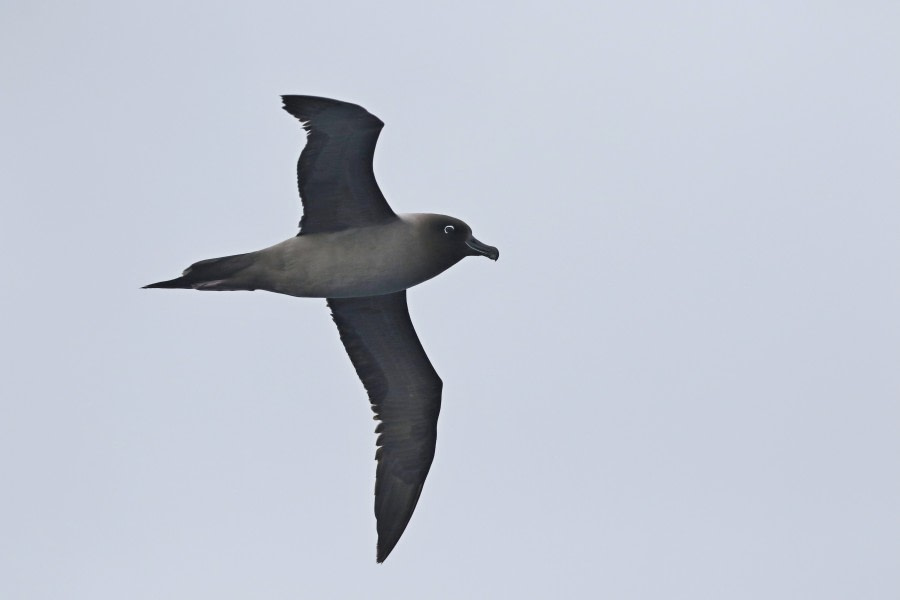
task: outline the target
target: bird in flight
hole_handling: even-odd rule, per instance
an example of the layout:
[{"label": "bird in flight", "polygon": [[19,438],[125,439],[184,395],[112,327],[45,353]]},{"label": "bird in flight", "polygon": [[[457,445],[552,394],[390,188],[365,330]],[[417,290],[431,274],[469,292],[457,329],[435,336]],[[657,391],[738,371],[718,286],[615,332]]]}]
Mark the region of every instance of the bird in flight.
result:
[{"label": "bird in flight", "polygon": [[443,384],[420,343],[407,311],[406,290],[443,272],[467,256],[484,256],[496,261],[500,251],[477,240],[466,222],[440,214],[394,214],[378,186],[373,171],[373,155],[383,122],[358,105],[321,97],[282,95],[283,108],[300,121],[308,136],[298,162],[297,173],[303,212],[298,236],[255,252],[203,260],[188,267],[180,277],[144,286],[148,288],[174,288],[225,291],[258,289],[300,297],[326,298],[343,344],[366,391],[377,420],[375,510],[378,537],[376,559],[380,564],[391,553],[411,518],[433,460]]}]

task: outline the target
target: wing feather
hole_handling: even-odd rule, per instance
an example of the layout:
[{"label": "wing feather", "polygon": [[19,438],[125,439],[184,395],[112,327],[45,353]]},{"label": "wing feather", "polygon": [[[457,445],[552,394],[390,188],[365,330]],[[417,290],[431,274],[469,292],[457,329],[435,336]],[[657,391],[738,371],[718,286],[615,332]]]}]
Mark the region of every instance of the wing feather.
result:
[{"label": "wing feather", "polygon": [[298,186],[304,210],[300,224],[301,234],[332,232],[349,228],[380,224],[396,217],[379,188],[374,175],[373,160],[376,144],[384,123],[360,106],[326,98],[312,96],[282,95],[285,110],[300,120],[308,134],[307,141],[297,164]]},{"label": "wing feather", "polygon": [[375,507],[378,536],[377,561],[383,562],[399,540],[415,509],[434,456],[438,415],[440,411],[442,382],[429,360],[420,342],[409,317],[405,290],[394,294],[356,298],[327,299],[344,345],[368,394],[376,419],[380,421],[377,428]]}]

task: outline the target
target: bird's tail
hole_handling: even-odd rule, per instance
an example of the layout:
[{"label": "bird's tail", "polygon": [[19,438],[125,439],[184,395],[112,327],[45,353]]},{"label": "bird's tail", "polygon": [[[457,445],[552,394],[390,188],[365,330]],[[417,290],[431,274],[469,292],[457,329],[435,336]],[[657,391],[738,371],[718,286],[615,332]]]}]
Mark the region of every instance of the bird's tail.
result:
[{"label": "bird's tail", "polygon": [[144,289],[151,288],[184,289],[213,290],[249,290],[255,288],[247,286],[247,282],[243,282],[237,275],[253,264],[252,253],[243,254],[203,260],[192,265],[185,270],[181,277],[144,286]]}]

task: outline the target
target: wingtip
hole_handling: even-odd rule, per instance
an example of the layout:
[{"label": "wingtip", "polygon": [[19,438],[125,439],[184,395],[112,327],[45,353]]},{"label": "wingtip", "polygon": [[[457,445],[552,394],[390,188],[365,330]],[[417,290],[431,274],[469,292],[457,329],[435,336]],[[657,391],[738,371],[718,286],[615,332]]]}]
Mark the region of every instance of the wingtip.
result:
[{"label": "wingtip", "polygon": [[388,557],[390,555],[398,540],[397,539],[394,543],[389,546],[382,544],[380,540],[376,547],[376,564],[383,564]]},{"label": "wingtip", "polygon": [[384,123],[360,105],[324,97],[305,95],[295,95],[287,94],[280,96],[283,109],[303,123],[304,128],[309,129],[308,123],[320,115],[324,115],[328,111],[339,119],[350,118],[357,118],[362,115],[366,116],[364,121],[368,121],[371,126],[383,127]]},{"label": "wingtip", "polygon": [[326,99],[311,96],[293,95],[281,95],[282,105],[282,109],[300,121],[304,130],[310,131],[310,122],[315,115],[319,114],[328,107],[328,103],[321,101]]},{"label": "wingtip", "polygon": [[424,478],[421,483],[408,484],[396,477],[389,475],[382,470],[384,463],[379,461],[379,472],[376,477],[376,513],[378,538],[376,549],[376,559],[378,563],[384,562],[394,549],[403,535],[414,512],[423,488]]}]

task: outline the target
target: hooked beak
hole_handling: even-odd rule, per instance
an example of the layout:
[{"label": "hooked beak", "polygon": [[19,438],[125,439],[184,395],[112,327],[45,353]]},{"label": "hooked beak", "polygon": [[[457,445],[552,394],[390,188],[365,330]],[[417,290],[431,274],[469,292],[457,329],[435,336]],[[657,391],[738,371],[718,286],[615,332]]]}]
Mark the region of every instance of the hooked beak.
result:
[{"label": "hooked beak", "polygon": [[482,255],[486,256],[492,260],[496,261],[499,257],[499,249],[485,244],[472,237],[465,241],[466,245],[470,250],[468,254],[473,256]]}]

